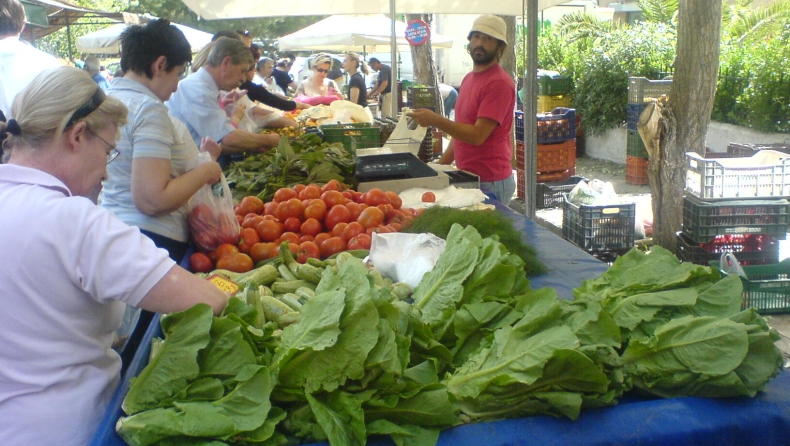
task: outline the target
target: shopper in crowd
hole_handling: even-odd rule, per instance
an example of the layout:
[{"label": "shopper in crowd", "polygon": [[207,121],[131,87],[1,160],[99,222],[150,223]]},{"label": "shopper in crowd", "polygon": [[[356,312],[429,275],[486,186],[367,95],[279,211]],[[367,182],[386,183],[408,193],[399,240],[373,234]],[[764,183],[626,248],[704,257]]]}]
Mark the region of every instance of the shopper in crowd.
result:
[{"label": "shopper in crowd", "polygon": [[287,98],[281,88],[277,85],[273,75],[274,67],[275,63],[271,58],[263,57],[256,63],[256,71],[252,82],[263,86],[277,96],[285,99]]},{"label": "shopper in crowd", "polygon": [[439,83],[438,89],[443,101],[444,111],[445,116],[449,119],[457,101],[458,95],[458,91],[453,87],[447,84],[443,83]]},{"label": "shopper in crowd", "polygon": [[498,199],[506,205],[510,202],[515,191],[515,183],[511,163],[512,153],[511,136],[516,94],[513,79],[499,66],[499,60],[506,47],[506,25],[503,19],[493,15],[482,15],[476,19],[468,36],[468,51],[473,61],[473,70],[464,77],[455,110],[455,121],[451,121],[426,109],[418,109],[408,114],[423,127],[434,126],[452,137],[448,147],[440,159],[440,164],[449,164],[455,161],[457,167],[480,176],[481,187],[495,193]]},{"label": "shopper in crowd", "polygon": [[20,36],[25,26],[26,17],[23,5],[17,0],[2,0],[0,4],[0,112],[7,118],[11,118],[11,107],[14,97],[39,73],[47,69],[62,66],[56,57],[39,50],[20,40]]},{"label": "shopper in crowd", "polygon": [[[257,74],[267,75],[267,69],[258,70],[256,74],[256,67],[260,67],[263,62],[264,67],[268,63],[268,74],[270,75],[273,68],[273,60],[264,57],[257,65],[253,66],[247,74],[246,80],[239,88],[247,91],[248,98],[252,101],[257,101],[268,106],[285,111],[292,111],[298,109],[304,109],[309,107],[309,105],[299,102],[284,99],[271,91],[265,86],[254,82]],[[295,125],[296,123],[291,120],[284,121],[274,127]],[[274,83],[274,87],[278,87]]]},{"label": "shopper in crowd", "polygon": [[107,166],[116,156],[115,142],[119,127],[126,123],[127,109],[119,100],[105,94],[83,70],[65,66],[41,73],[15,98],[9,123],[0,125],[0,132],[10,133],[11,156],[8,164],[0,165],[0,208],[14,212],[0,212],[0,256],[9,260],[0,270],[0,293],[5,307],[0,316],[0,445],[38,445],[83,446],[89,444],[120,381],[121,360],[111,347],[115,330],[119,328],[127,304],[162,313],[179,312],[205,302],[219,315],[227,302],[226,294],[180,267],[145,236],[90,200],[107,177]]},{"label": "shopper in crowd", "polygon": [[277,61],[275,68],[272,74],[277,84],[287,96],[290,92],[294,92],[298,85],[289,73],[294,63],[295,59],[294,55],[287,55]]},{"label": "shopper in crowd", "polygon": [[109,88],[109,84],[106,78],[100,73],[101,67],[100,62],[98,58],[94,56],[90,56],[85,59],[84,69],[99,86],[99,87],[103,89],[106,93]]},{"label": "shopper in crowd", "polygon": [[376,58],[371,58],[368,63],[371,69],[378,73],[376,82],[367,97],[369,99],[378,98],[380,114],[384,118],[392,116],[392,74],[391,67],[382,63]]},{"label": "shopper in crowd", "polygon": [[357,53],[350,52],[344,57],[343,68],[349,74],[348,91],[346,99],[363,107],[368,107],[367,94],[367,90],[363,73],[366,75],[369,74],[368,68]]},{"label": "shopper in crowd", "polygon": [[296,90],[296,95],[304,95],[308,97],[335,97],[342,99],[341,93],[335,81],[327,78],[332,62],[332,58],[326,54],[319,54],[314,57],[311,62],[312,75],[299,84]]},{"label": "shopper in crowd", "polygon": [[180,81],[176,92],[166,104],[172,116],[185,123],[196,145],[200,144],[203,138],[209,137],[222,144],[223,163],[230,162],[229,155],[269,150],[279,144],[279,136],[275,134],[259,134],[235,128],[218,100],[220,90],[232,91],[241,85],[247,78],[247,73],[254,63],[250,50],[239,40],[223,37],[215,41],[204,66],[196,73]]},{"label": "shopper in crowd", "polygon": [[[160,247],[166,249],[175,261],[180,262],[188,247],[189,233],[186,218],[188,213],[187,202],[205,184],[212,184],[220,178],[221,169],[216,162],[197,164],[198,151],[191,138],[187,141],[182,140],[168,115],[168,110],[164,103],[176,90],[179,80],[191,58],[190,44],[180,30],[164,18],[142,26],[132,25],[122,35],[123,50],[121,61],[125,76],[113,82],[108,94],[117,98],[128,107],[130,114],[128,123],[122,130],[117,148],[121,156],[108,168],[109,177],[104,183],[102,206],[110,210],[126,223],[138,227]],[[221,150],[218,144],[208,139],[201,141],[201,148],[208,151],[215,160],[220,154]]]}]

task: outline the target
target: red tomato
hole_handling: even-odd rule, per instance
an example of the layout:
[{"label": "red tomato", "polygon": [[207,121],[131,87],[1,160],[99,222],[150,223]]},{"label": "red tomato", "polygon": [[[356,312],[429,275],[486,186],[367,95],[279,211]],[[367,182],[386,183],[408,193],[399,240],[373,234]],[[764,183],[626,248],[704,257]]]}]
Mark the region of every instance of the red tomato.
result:
[{"label": "red tomato", "polygon": [[345,204],[346,199],[339,191],[333,190],[329,190],[321,194],[321,198],[325,203],[328,209],[331,209],[333,206]]},{"label": "red tomato", "polygon": [[274,215],[274,214],[279,203],[275,201],[273,201],[265,203],[264,208],[263,214],[266,215]]},{"label": "red tomato", "polygon": [[390,204],[390,201],[387,197],[383,191],[377,188],[373,188],[366,193],[365,199],[365,203],[369,206],[375,206],[383,204]]},{"label": "red tomato", "polygon": [[241,239],[243,243],[250,247],[255,244],[260,242],[260,238],[258,234],[255,229],[251,228],[244,228],[241,232]]},{"label": "red tomato", "polygon": [[308,185],[300,194],[299,199],[315,199],[320,198],[322,191],[318,186],[314,185]]},{"label": "red tomato", "polygon": [[299,239],[299,242],[300,244],[307,241],[313,241],[315,236],[302,234]]},{"label": "red tomato", "polygon": [[332,237],[341,237],[342,239],[342,234],[345,229],[348,225],[348,223],[342,222],[338,222],[333,228],[330,233]]},{"label": "red tomato", "polygon": [[321,254],[319,247],[315,243],[311,241],[307,241],[299,244],[299,249],[297,253],[297,262],[301,263],[305,263],[308,258],[320,258]]},{"label": "red tomato", "polygon": [[326,240],[332,236],[328,233],[323,232],[321,233],[320,233],[315,236],[313,241],[317,244],[316,245],[320,247],[321,244]]},{"label": "red tomato", "polygon": [[256,228],[258,224],[264,220],[264,217],[260,215],[252,214],[254,216],[247,218],[245,218],[241,224],[242,229],[243,228],[252,228],[252,229]]},{"label": "red tomato", "polygon": [[313,199],[308,206],[304,209],[304,216],[306,219],[313,218],[319,221],[323,221],[326,215],[327,211],[327,207],[323,200],[319,199]]},{"label": "red tomato", "polygon": [[302,192],[306,187],[306,185],[302,184],[297,184],[293,186],[293,190],[297,193],[297,196],[302,193]]},{"label": "red tomato", "polygon": [[301,228],[302,222],[299,218],[293,217],[289,217],[284,221],[283,225],[285,232],[290,232],[299,233]]},{"label": "red tomato", "polygon": [[341,192],[341,193],[347,201],[348,200],[352,200],[353,202],[353,192],[349,190],[348,190]]},{"label": "red tomato", "polygon": [[204,253],[197,252],[190,255],[190,267],[192,272],[196,272],[207,273],[213,270],[213,264],[210,258]]},{"label": "red tomato", "polygon": [[358,203],[352,201],[352,202],[348,203],[345,205],[349,210],[351,214],[351,221],[356,221],[363,209],[362,205]]},{"label": "red tomato", "polygon": [[217,262],[217,269],[224,269],[235,272],[242,273],[250,271],[254,266],[252,258],[246,254],[240,253],[233,254],[230,254],[219,258]]},{"label": "red tomato", "polygon": [[396,215],[396,212],[392,205],[388,204],[383,204],[385,205],[378,205],[377,207],[383,212],[385,220],[386,220],[390,219]]},{"label": "red tomato", "polygon": [[247,196],[241,200],[237,214],[245,215],[249,213],[259,214],[264,211],[264,203],[258,197],[254,196]]},{"label": "red tomato", "polygon": [[340,191],[343,189],[342,185],[339,181],[335,180],[331,180],[328,182],[321,188],[322,192],[324,192],[330,190],[336,191]]},{"label": "red tomato", "polygon": [[279,203],[275,212],[275,216],[281,221],[285,222],[284,221],[291,217],[300,218],[304,215],[304,206],[300,200],[296,198],[292,198],[284,202]]},{"label": "red tomato", "polygon": [[381,209],[377,207],[372,206],[364,209],[359,216],[357,220],[361,225],[367,229],[373,228],[383,223],[385,217],[384,213]]},{"label": "red tomato", "polygon": [[273,243],[269,242],[267,243],[257,243],[251,247],[249,254],[252,259],[255,263],[268,259],[272,257],[272,252],[277,246]]},{"label": "red tomato", "polygon": [[236,215],[236,220],[239,225],[241,225],[242,224],[244,220],[242,216],[237,214]]},{"label": "red tomato", "polygon": [[366,228],[361,224],[355,221],[351,222],[343,229],[342,234],[343,239],[347,241],[347,242],[358,235],[365,232]]},{"label": "red tomato", "polygon": [[320,246],[320,251],[322,258],[326,258],[331,256],[339,252],[346,250],[346,242],[340,237],[331,237],[324,241]]},{"label": "red tomato", "polygon": [[274,196],[274,200],[278,202],[284,202],[289,200],[293,198],[297,198],[298,194],[296,191],[290,188],[280,188],[275,192]]},{"label": "red tomato", "polygon": [[299,232],[300,232],[304,235],[316,236],[317,234],[321,232],[323,228],[321,222],[314,218],[308,218],[301,224]]},{"label": "red tomato", "polygon": [[346,206],[342,205],[338,205],[332,207],[327,214],[324,220],[324,224],[327,229],[331,231],[338,223],[345,222],[345,223],[349,222],[351,218],[351,214],[349,210]]},{"label": "red tomato", "polygon": [[281,235],[280,240],[281,244],[282,242],[287,241],[291,243],[291,244],[298,245],[299,241],[299,235],[293,232],[285,232]]},{"label": "red tomato", "polygon": [[402,205],[402,200],[397,193],[391,191],[387,191],[386,190],[385,195],[390,201],[391,206],[392,205],[394,209],[400,209]]},{"label": "red tomato", "polygon": [[236,254],[240,253],[239,249],[236,245],[232,244],[222,243],[224,244],[219,245],[215,251],[217,262],[223,257],[227,255]]},{"label": "red tomato", "polygon": [[256,226],[256,231],[258,234],[261,241],[266,242],[272,242],[278,239],[282,234],[284,229],[282,224],[276,221],[272,220],[264,220]]},{"label": "red tomato", "polygon": [[430,192],[426,192],[422,195],[421,200],[423,202],[428,202],[432,203],[436,202],[436,197],[434,193],[429,191]]},{"label": "red tomato", "polygon": [[369,234],[365,233],[360,233],[355,237],[348,241],[347,247],[349,250],[370,249],[372,238]]}]

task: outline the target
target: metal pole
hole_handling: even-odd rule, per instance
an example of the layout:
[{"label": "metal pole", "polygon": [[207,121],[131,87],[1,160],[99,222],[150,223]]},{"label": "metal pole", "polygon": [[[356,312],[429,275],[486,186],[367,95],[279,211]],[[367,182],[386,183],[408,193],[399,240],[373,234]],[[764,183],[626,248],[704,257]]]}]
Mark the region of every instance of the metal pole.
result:
[{"label": "metal pole", "polygon": [[72,40],[71,29],[70,31],[69,11],[67,10],[65,11],[66,27],[67,31],[68,53],[68,58],[69,62],[73,62],[74,58],[73,57]]},{"label": "metal pole", "polygon": [[400,98],[394,73],[398,72],[392,69],[396,67],[397,60],[396,29],[395,23],[396,17],[396,9],[395,0],[390,0],[391,30],[391,67],[390,85],[391,91],[390,95],[392,108],[391,112],[391,116],[394,120],[398,113],[398,105],[400,102]]},{"label": "metal pole", "polygon": [[536,133],[537,123],[536,111],[537,89],[537,32],[538,0],[526,0],[527,34],[527,44],[525,49],[527,56],[526,72],[524,76],[523,83],[525,90],[523,105],[524,109],[524,121],[525,173],[524,177],[525,203],[525,215],[531,219],[535,217],[536,206],[535,199],[537,172],[537,137]]}]

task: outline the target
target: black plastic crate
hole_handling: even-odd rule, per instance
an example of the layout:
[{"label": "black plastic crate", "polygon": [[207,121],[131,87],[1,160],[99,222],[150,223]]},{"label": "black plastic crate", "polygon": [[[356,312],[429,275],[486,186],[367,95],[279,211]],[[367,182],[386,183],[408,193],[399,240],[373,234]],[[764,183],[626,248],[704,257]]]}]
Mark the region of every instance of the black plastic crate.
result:
[{"label": "black plastic crate", "polygon": [[587,251],[607,251],[632,248],[634,245],[635,203],[629,203],[606,205],[577,205],[570,202],[567,194],[563,194],[563,225],[562,229],[563,237]]},{"label": "black plastic crate", "polygon": [[637,127],[642,111],[647,107],[648,103],[628,103],[627,106],[627,130],[631,130],[635,131],[639,129]]},{"label": "black plastic crate", "polygon": [[790,202],[784,199],[760,200],[721,201],[711,202],[701,200],[694,196],[688,195],[684,198],[683,207],[683,232],[690,240],[701,243],[712,241],[717,235],[742,234],[767,234],[778,240],[785,240],[790,220]]},{"label": "black plastic crate", "polygon": [[436,101],[438,96],[438,87],[409,87],[407,94],[407,105],[411,108],[432,108],[435,112]]},{"label": "black plastic crate", "polygon": [[577,184],[581,181],[587,181],[583,176],[573,176],[566,180],[557,182],[542,183],[538,183],[536,189],[536,207],[539,209],[549,208],[562,206],[563,202],[563,194],[570,193]]},{"label": "black plastic crate", "polygon": [[516,141],[524,141],[524,115],[522,111],[515,111],[515,125]]},{"label": "black plastic crate", "polygon": [[679,259],[683,261],[708,266],[710,261],[718,261],[724,251],[732,252],[742,265],[761,265],[777,263],[779,255],[779,244],[769,236],[759,249],[755,249],[747,244],[723,240],[719,242],[709,242],[705,244],[697,243],[685,236],[682,231],[678,231],[676,235],[677,241],[677,254]]}]

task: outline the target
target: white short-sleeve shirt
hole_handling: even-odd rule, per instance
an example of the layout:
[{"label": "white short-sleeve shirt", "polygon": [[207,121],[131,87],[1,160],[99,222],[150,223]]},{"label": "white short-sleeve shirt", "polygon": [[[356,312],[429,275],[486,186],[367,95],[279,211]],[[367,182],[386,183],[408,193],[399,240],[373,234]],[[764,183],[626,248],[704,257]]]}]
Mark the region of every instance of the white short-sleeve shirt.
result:
[{"label": "white short-sleeve shirt", "polygon": [[21,91],[39,74],[48,69],[63,66],[56,57],[39,50],[24,42],[20,41],[17,36],[0,39],[0,110],[5,114],[6,118],[12,118],[11,113],[12,103],[17,94]]},{"label": "white short-sleeve shirt", "polygon": [[144,297],[174,265],[167,252],[158,248],[136,228],[126,225],[110,212],[95,205],[86,198],[73,196],[60,180],[42,171],[14,165],[0,165],[0,253],[3,263],[0,273],[0,393],[0,445],[86,445],[96,430],[120,379],[121,358],[112,350],[113,333],[120,325],[126,304],[137,306]]},{"label": "white short-sleeve shirt", "polygon": [[203,137],[210,136],[215,142],[221,142],[224,137],[235,129],[225,111],[219,106],[219,95],[220,91],[210,74],[205,68],[200,68],[196,73],[180,81],[177,90],[166,103],[171,115],[185,124],[189,130],[195,144],[198,148]]}]

